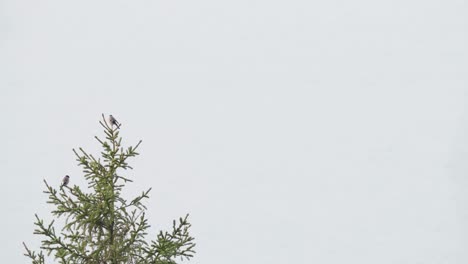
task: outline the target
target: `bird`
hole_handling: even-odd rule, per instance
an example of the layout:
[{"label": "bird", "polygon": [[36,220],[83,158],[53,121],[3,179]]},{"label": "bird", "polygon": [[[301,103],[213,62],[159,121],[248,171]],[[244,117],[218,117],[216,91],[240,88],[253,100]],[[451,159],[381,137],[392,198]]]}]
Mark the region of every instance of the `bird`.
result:
[{"label": "bird", "polygon": [[67,175],[63,178],[61,187],[67,186],[69,182],[70,176]]},{"label": "bird", "polygon": [[112,126],[115,125],[116,125],[119,130],[121,124],[111,115],[109,117],[109,120]]}]

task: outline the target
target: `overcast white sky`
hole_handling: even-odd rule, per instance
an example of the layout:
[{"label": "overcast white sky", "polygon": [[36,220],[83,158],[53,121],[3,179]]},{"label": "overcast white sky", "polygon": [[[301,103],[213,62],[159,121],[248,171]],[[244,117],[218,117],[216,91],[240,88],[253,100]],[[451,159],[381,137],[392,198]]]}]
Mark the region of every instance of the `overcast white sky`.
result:
[{"label": "overcast white sky", "polygon": [[191,263],[210,264],[266,263],[375,264],[468,264],[468,118],[466,109],[468,77],[468,9],[465,1],[443,0],[346,1],[204,0],[99,1],[29,0],[0,0],[0,119],[2,123],[0,161],[2,169],[0,258],[3,263],[25,263],[21,241],[37,246],[38,238],[32,235],[34,212],[49,219],[42,179],[58,185],[64,174],[71,174],[71,183],[86,186],[71,150],[80,146],[92,152],[98,151],[93,135],[102,135],[98,123],[101,113],[112,113],[123,123],[122,134],[129,145],[143,139],[140,158],[135,159],[129,194],[139,192],[150,185],[154,188],[149,205],[149,216],[155,230],[170,227],[172,219],[190,213],[198,252]]}]

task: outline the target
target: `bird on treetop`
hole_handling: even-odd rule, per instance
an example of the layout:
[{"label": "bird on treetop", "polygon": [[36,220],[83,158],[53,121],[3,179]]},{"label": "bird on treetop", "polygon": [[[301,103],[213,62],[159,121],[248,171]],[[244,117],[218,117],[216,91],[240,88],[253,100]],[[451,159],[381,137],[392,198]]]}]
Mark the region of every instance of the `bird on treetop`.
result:
[{"label": "bird on treetop", "polygon": [[118,130],[119,129],[121,125],[111,114],[109,117],[109,120],[112,126],[114,125],[117,126]]}]

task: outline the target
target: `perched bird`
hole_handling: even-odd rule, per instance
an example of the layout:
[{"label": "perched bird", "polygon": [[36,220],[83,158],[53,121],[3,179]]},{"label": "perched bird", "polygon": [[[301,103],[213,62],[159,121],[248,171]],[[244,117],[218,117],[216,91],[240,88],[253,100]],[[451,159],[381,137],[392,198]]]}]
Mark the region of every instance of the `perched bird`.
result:
[{"label": "perched bird", "polygon": [[63,178],[61,187],[67,186],[69,182],[70,176],[67,175]]},{"label": "perched bird", "polygon": [[109,120],[112,126],[114,125],[117,126],[118,130],[119,129],[121,124],[111,115],[109,116]]}]

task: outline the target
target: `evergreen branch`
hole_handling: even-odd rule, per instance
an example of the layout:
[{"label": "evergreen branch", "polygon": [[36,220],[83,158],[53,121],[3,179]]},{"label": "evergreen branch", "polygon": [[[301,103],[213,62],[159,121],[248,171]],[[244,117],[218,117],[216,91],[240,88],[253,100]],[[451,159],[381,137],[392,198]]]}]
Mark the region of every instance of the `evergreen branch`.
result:
[{"label": "evergreen branch", "polygon": [[194,238],[189,235],[188,230],[191,225],[187,222],[188,215],[184,218],[180,218],[178,225],[174,219],[173,224],[173,228],[172,232],[162,232],[161,230],[157,237],[157,241],[152,241],[150,247],[145,249],[145,253],[147,254],[147,258],[153,260],[149,263],[175,263],[176,258],[184,259],[184,258],[188,259],[192,257],[195,252],[194,249],[195,243],[193,242]]},{"label": "evergreen branch", "polygon": [[46,237],[46,239],[42,240],[42,244],[41,248],[47,251],[49,255],[53,252],[56,252],[55,257],[63,257],[63,254],[68,255],[75,259],[79,259],[86,260],[87,256],[84,255],[77,250],[73,245],[64,243],[61,237],[57,236],[54,227],[53,228],[54,220],[45,228],[44,223],[36,214],[36,222],[34,223],[37,227],[34,232],[34,234],[42,235]]},{"label": "evergreen branch", "polygon": [[32,260],[32,264],[43,264],[45,263],[44,256],[41,250],[37,255],[36,252],[32,251],[28,248],[24,242],[22,243],[26,251],[27,252],[23,254],[31,259]]}]

